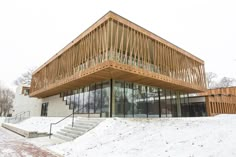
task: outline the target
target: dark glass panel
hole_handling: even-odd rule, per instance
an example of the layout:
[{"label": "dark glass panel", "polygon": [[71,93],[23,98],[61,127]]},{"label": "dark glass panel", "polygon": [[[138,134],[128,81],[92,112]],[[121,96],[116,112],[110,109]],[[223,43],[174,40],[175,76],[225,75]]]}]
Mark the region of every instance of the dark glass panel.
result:
[{"label": "dark glass panel", "polygon": [[101,114],[103,114],[100,116],[105,117],[109,117],[109,113],[110,99],[110,81],[104,81],[102,84],[102,110]]},{"label": "dark glass panel", "polygon": [[159,101],[158,92],[158,88],[154,87],[147,87],[147,95],[148,111],[148,117],[159,117]]},{"label": "dark glass panel", "polygon": [[77,111],[79,106],[78,107],[79,103],[79,94],[77,94],[79,93],[75,94],[75,107],[74,111],[76,112]]},{"label": "dark glass panel", "polygon": [[133,89],[133,84],[131,83],[125,83],[125,92],[124,90],[125,94],[124,98],[125,104],[125,117],[133,117],[133,91],[132,87]]},{"label": "dark glass panel", "polygon": [[190,110],[188,102],[187,94],[181,93],[180,97],[181,109],[181,116],[184,117],[189,117],[190,113],[188,112],[190,111],[189,108]]},{"label": "dark glass panel", "polygon": [[172,99],[171,97],[172,105],[171,107],[172,117],[177,117],[177,106],[176,102],[177,104],[176,99],[176,93],[172,91],[171,90],[171,95]]},{"label": "dark glass panel", "polygon": [[80,113],[84,113],[84,96],[83,89],[82,87],[79,91],[79,110],[78,108],[79,112]]},{"label": "dark glass panel", "polygon": [[172,114],[172,110],[171,99],[171,95],[170,90],[166,90],[166,103],[167,117],[172,117],[173,115]]},{"label": "dark glass panel", "polygon": [[94,111],[95,113],[99,113],[100,115],[101,107],[101,102],[102,98],[101,89],[101,83],[96,83],[96,89],[95,102],[95,106]]},{"label": "dark glass panel", "polygon": [[140,85],[136,84],[134,84],[134,117],[147,117],[147,111],[146,96],[146,90],[145,86]]},{"label": "dark glass panel", "polygon": [[161,117],[166,117],[167,115],[166,101],[165,90],[166,89],[160,89],[160,99],[161,113]]},{"label": "dark glass panel", "polygon": [[88,113],[89,101],[89,88],[87,85],[84,89],[84,106],[83,113]]},{"label": "dark glass panel", "polygon": [[95,111],[94,107],[95,109],[95,84],[93,84],[90,86],[89,101],[89,113],[94,113]]},{"label": "dark glass panel", "polygon": [[113,116],[116,117],[124,117],[124,81],[115,81],[114,84],[114,89],[115,103],[113,105]]},{"label": "dark glass panel", "polygon": [[75,103],[73,102],[75,102],[74,97],[74,95],[72,95],[71,94],[70,99],[69,109],[73,109],[73,107]]},{"label": "dark glass panel", "polygon": [[68,97],[67,95],[66,101],[66,105],[70,105],[71,104],[71,100],[70,96],[71,98],[70,94]]}]

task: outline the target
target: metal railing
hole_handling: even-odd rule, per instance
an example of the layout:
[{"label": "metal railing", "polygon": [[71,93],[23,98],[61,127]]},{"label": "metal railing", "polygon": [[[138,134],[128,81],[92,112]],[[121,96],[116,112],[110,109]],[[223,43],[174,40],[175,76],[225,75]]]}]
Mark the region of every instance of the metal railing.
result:
[{"label": "metal railing", "polygon": [[51,138],[52,132],[52,126],[57,124],[72,116],[72,128],[74,125],[74,116],[75,114],[79,114],[79,111],[87,107],[88,106],[84,106],[84,107],[79,109],[75,112],[74,113],[75,108],[75,104],[73,107],[73,112],[69,115],[68,115],[62,119],[57,122],[51,123],[50,122],[50,127],[49,138]]},{"label": "metal railing", "polygon": [[27,118],[31,117],[30,116],[30,111],[24,111],[19,113],[18,113],[14,116],[13,117],[9,117],[5,118],[5,122],[10,123],[11,123],[12,120],[12,123],[16,123],[26,119]]}]

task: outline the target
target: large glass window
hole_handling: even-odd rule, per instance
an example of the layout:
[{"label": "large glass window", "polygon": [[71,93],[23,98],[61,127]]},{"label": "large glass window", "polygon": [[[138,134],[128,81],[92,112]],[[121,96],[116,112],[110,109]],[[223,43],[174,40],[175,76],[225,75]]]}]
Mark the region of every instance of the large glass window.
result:
[{"label": "large glass window", "polygon": [[75,103],[74,96],[75,95],[71,95],[70,98],[70,100],[69,109],[73,109]]},{"label": "large glass window", "polygon": [[99,82],[100,83],[96,83],[96,87],[95,102],[95,106],[94,111],[95,113],[99,113],[100,114],[101,109],[101,105],[102,101],[101,103],[102,98],[101,87],[101,83]]},{"label": "large glass window", "polygon": [[171,95],[170,90],[166,90],[166,107],[167,117],[172,117],[173,116],[172,113],[172,108]]},{"label": "large glass window", "polygon": [[152,87],[147,87],[147,95],[148,111],[148,117],[159,117],[159,99],[158,92],[158,88]]},{"label": "large glass window", "polygon": [[[87,113],[91,114],[95,113],[100,114],[101,117],[110,117],[110,111],[112,111],[112,116],[117,117],[178,117],[177,111],[181,111],[182,116],[198,116],[205,115],[206,113],[204,104],[190,104],[189,99],[187,94],[160,88],[142,85],[123,81],[115,80],[112,83],[109,79],[108,81],[98,82],[82,88],[73,91],[69,91],[64,96],[63,101],[64,99],[71,110],[75,104],[75,112],[82,113]],[[113,89],[113,93],[111,93],[111,89]],[[112,100],[112,108],[110,106]],[[180,104],[181,106],[176,105]]]},{"label": "large glass window", "polygon": [[125,83],[125,87],[124,91],[125,95],[124,94],[125,109],[125,117],[133,117],[133,84],[131,83]]},{"label": "large glass window", "polygon": [[93,84],[90,86],[89,101],[89,113],[94,113],[95,111],[95,84]]},{"label": "large glass window", "polygon": [[109,113],[110,113],[109,111],[110,107],[109,109],[110,103],[110,81],[104,81],[102,84],[102,107],[101,116],[104,117],[109,117]]},{"label": "large glass window", "polygon": [[134,117],[147,117],[147,110],[146,95],[146,90],[145,86],[136,84],[134,86]]},{"label": "large glass window", "polygon": [[113,116],[118,117],[124,117],[124,107],[125,103],[124,105],[125,100],[124,95],[124,81],[115,81],[114,85],[114,89],[115,103],[113,105]]},{"label": "large glass window", "polygon": [[78,107],[79,113],[84,113],[84,94],[83,89],[85,88],[81,88],[79,91],[79,109]]},{"label": "large glass window", "polygon": [[89,101],[89,88],[87,85],[84,89],[84,106],[83,113],[88,113]]},{"label": "large glass window", "polygon": [[172,117],[177,117],[177,107],[176,94],[175,92],[171,91],[171,103],[172,101],[171,105],[173,105],[171,107]]},{"label": "large glass window", "polygon": [[188,102],[188,98],[187,94],[182,93],[180,96],[181,110],[181,116],[184,117],[189,117],[190,113],[190,110]]},{"label": "large glass window", "polygon": [[161,113],[161,117],[166,117],[167,115],[166,99],[166,93],[165,89],[159,89],[160,91],[160,99]]},{"label": "large glass window", "polygon": [[75,100],[74,98],[75,102],[75,106],[74,111],[77,112],[79,105],[79,94],[77,92],[75,95]]}]

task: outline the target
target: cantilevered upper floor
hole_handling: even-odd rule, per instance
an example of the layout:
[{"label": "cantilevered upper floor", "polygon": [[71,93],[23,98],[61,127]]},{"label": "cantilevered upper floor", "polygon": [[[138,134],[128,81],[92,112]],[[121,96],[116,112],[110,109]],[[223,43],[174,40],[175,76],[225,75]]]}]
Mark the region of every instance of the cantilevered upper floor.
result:
[{"label": "cantilevered upper floor", "polygon": [[30,95],[37,97],[45,97],[57,94],[67,90],[72,90],[96,82],[111,79],[123,80],[137,83],[186,92],[188,93],[204,91],[206,86],[205,81],[204,61],[200,59],[160,37],[118,15],[112,12],[109,12],[100,19],[40,67],[33,73]]}]

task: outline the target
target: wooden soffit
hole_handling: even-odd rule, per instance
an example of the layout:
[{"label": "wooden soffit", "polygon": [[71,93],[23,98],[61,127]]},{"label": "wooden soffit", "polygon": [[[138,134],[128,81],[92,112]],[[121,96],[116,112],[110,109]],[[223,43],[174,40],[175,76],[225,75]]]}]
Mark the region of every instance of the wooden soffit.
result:
[{"label": "wooden soffit", "polygon": [[206,90],[200,86],[195,85],[171,78],[167,76],[160,74],[141,69],[130,65],[126,65],[119,63],[115,61],[106,61],[81,72],[78,72],[71,76],[66,79],[60,80],[46,87],[29,94],[31,95],[29,96],[41,98],[50,96],[55,95],[68,90],[73,90],[98,82],[111,79],[118,80],[122,80],[136,83],[144,85],[153,86],[162,88],[167,89],[189,93],[202,92]]}]

